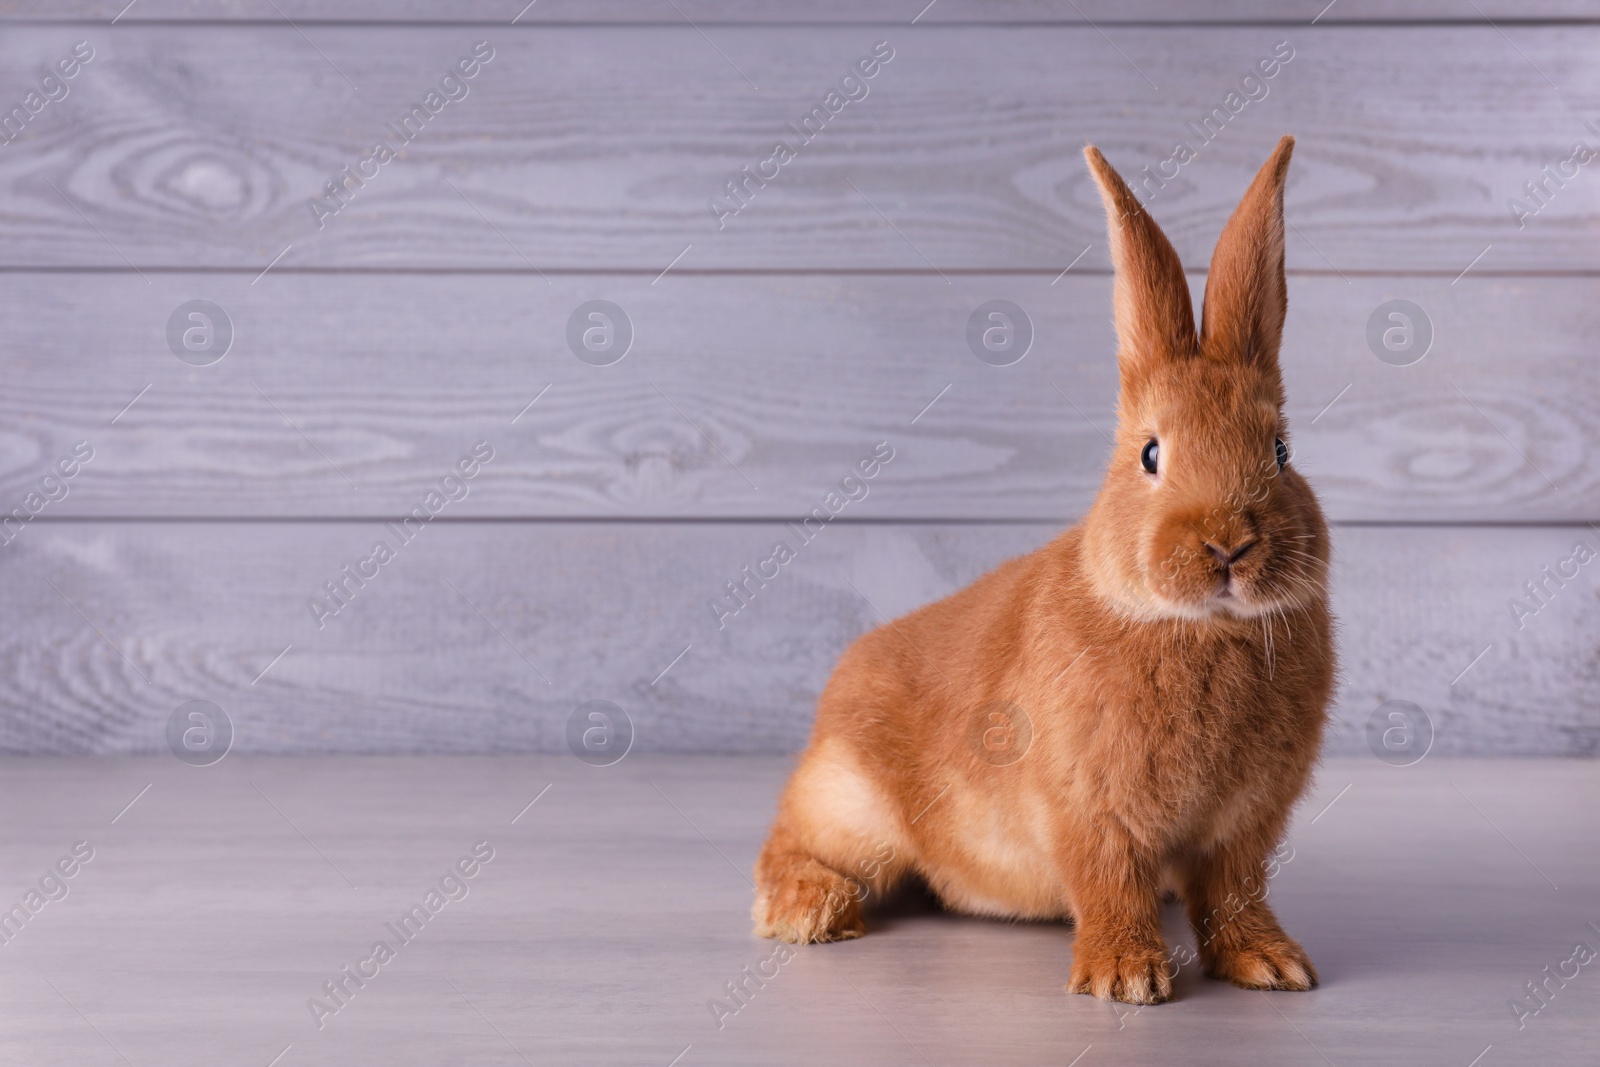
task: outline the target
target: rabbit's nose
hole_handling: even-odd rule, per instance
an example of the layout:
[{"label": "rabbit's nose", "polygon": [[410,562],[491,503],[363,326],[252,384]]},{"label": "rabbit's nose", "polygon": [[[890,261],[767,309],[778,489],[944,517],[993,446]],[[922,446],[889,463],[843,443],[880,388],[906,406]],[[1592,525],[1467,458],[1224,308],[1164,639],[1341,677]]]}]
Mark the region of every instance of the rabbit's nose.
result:
[{"label": "rabbit's nose", "polygon": [[1208,541],[1205,546],[1224,568],[1230,567],[1245,555],[1252,548],[1258,543],[1254,538],[1244,542],[1236,547],[1230,552]]}]

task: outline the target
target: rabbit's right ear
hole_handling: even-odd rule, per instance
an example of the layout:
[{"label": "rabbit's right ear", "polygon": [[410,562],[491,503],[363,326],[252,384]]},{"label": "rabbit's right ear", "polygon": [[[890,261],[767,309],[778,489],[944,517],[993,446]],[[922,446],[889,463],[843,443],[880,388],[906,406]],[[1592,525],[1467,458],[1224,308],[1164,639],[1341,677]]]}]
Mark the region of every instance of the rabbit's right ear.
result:
[{"label": "rabbit's right ear", "polygon": [[1111,256],[1115,273],[1114,310],[1119,342],[1119,362],[1125,379],[1164,360],[1189,357],[1198,352],[1195,325],[1188,285],[1179,258],[1165,235],[1127,185],[1094,145],[1084,148],[1087,163],[1099,189],[1107,213]]},{"label": "rabbit's right ear", "polygon": [[1214,358],[1241,359],[1275,369],[1288,304],[1285,274],[1284,187],[1295,138],[1284,135],[1272,155],[1261,168],[1222,232],[1208,272],[1201,332],[1208,352]]}]

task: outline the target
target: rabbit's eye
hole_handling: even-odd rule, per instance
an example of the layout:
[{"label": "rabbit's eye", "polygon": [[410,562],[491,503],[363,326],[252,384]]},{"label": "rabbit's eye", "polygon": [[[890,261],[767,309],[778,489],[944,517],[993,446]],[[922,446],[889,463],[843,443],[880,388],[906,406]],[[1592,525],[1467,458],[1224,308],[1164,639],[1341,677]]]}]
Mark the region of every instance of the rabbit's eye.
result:
[{"label": "rabbit's eye", "polygon": [[1277,438],[1275,442],[1276,457],[1278,466],[1280,471],[1285,468],[1289,460],[1290,456],[1288,448],[1281,438]]},{"label": "rabbit's eye", "polygon": [[1141,463],[1144,470],[1152,475],[1157,473],[1159,454],[1159,445],[1156,439],[1152,438],[1144,447],[1141,454]]}]

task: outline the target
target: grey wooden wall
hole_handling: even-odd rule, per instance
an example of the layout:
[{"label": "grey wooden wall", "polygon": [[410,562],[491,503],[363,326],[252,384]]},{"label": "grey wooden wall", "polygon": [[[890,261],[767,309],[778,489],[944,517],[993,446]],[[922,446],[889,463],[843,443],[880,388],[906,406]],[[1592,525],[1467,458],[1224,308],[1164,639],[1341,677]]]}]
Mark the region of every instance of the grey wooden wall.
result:
[{"label": "grey wooden wall", "polygon": [[[1410,699],[1429,712],[1439,752],[1593,754],[1600,739],[1600,564],[1531,601],[1523,586],[1600,537],[1599,164],[1561,169],[1579,142],[1600,150],[1600,23],[1588,2],[1144,0],[751,3],[668,0],[377,2],[32,1],[11,5],[0,41],[0,115],[23,108],[1,149],[0,513],[38,511],[0,535],[0,750],[31,753],[160,751],[173,708],[203,698],[228,710],[241,752],[559,751],[574,706],[605,698],[630,713],[639,751],[797,748],[831,663],[851,637],[1042,543],[1086,506],[1103,468],[1114,388],[1104,221],[1079,153],[1092,140],[1130,177],[1158,164],[1283,41],[1294,56],[1150,202],[1200,284],[1220,224],[1280,133],[1299,137],[1289,189],[1291,312],[1284,354],[1298,454],[1334,519],[1344,671],[1334,749],[1362,751],[1366,719],[1382,700]],[[895,459],[752,603],[720,624],[709,604],[881,440]],[[808,112],[880,41],[894,59],[721,228],[707,203]],[[308,205],[483,40],[494,56],[394,159],[320,221]],[[1011,367],[980,363],[964,337],[974,307],[1009,299],[1032,319],[1033,348]],[[591,299],[624,308],[634,335],[625,359],[596,367],[568,349],[568,318]],[[169,349],[168,318],[196,298],[222,307],[234,336],[221,361],[196,367]],[[1420,363],[1393,367],[1368,346],[1369,319],[1395,298],[1423,308],[1433,339]],[[409,544],[390,530],[481,440],[494,456]],[[308,604],[384,538],[396,553],[334,616],[318,618]],[[82,40],[94,51],[69,82],[41,81]],[[81,440],[94,454],[70,479],[43,480]]]}]

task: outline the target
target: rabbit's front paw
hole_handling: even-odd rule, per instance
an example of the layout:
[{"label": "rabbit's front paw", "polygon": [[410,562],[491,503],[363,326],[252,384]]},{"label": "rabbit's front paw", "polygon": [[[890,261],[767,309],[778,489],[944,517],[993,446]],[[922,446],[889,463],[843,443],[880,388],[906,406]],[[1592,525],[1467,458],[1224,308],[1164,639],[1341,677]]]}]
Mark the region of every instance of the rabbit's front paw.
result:
[{"label": "rabbit's front paw", "polygon": [[1074,956],[1067,990],[1073,993],[1087,993],[1103,999],[1139,1004],[1157,1004],[1171,999],[1171,983],[1167,956],[1161,944],[1098,944],[1080,935],[1074,947]]},{"label": "rabbit's front paw", "polygon": [[1307,991],[1319,984],[1316,972],[1304,949],[1288,937],[1270,937],[1227,946],[1219,946],[1208,955],[1206,970],[1212,976],[1225,979],[1245,989]]}]

